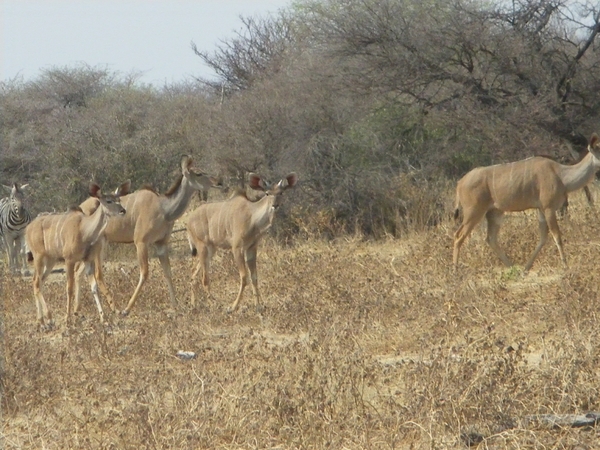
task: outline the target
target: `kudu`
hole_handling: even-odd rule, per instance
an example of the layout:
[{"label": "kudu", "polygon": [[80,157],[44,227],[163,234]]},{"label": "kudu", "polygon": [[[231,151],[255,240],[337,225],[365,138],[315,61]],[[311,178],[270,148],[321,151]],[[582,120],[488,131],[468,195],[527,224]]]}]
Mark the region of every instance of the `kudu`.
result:
[{"label": "kudu", "polygon": [[273,186],[256,174],[249,174],[249,185],[252,189],[263,191],[265,195],[258,201],[253,202],[248,199],[244,192],[238,191],[227,201],[203,204],[189,215],[186,227],[192,255],[199,255],[199,261],[192,275],[191,286],[191,302],[195,306],[195,293],[198,273],[202,270],[202,283],[207,294],[210,295],[208,273],[211,259],[217,248],[231,249],[240,277],[240,285],[238,294],[234,302],[228,310],[229,313],[238,309],[247,281],[247,263],[254,292],[257,309],[261,307],[261,300],[258,288],[257,265],[257,249],[260,239],[271,226],[276,208],[280,205],[283,192],[296,185],[298,178],[295,173],[291,173]]},{"label": "kudu", "polygon": [[[52,318],[41,291],[43,283],[54,266],[60,260],[64,260],[67,282],[67,304],[66,323],[70,321],[71,306],[75,291],[79,290],[78,279],[75,275],[75,265],[80,262],[84,263],[101,322],[105,322],[104,314],[99,299],[94,267],[102,246],[102,236],[108,222],[109,216],[126,214],[119,197],[128,193],[131,182],[127,181],[120,186],[115,193],[104,194],[96,183],[91,183],[89,194],[99,202],[99,206],[92,215],[85,215],[80,208],[76,207],[65,213],[59,214],[40,215],[30,223],[26,229],[26,240],[29,251],[28,257],[33,260],[34,268],[33,287],[37,310],[37,320],[42,327],[53,327]],[[78,312],[79,304],[75,298],[74,312]]]},{"label": "kudu", "polygon": [[563,265],[567,265],[562,242],[561,233],[557,222],[556,211],[563,205],[567,198],[567,194],[582,188],[590,182],[600,168],[600,138],[593,133],[588,145],[588,152],[582,160],[574,165],[563,165],[545,157],[534,157],[512,163],[476,168],[465,175],[457,184],[455,218],[459,217],[459,206],[463,208],[463,222],[454,234],[453,265],[457,270],[460,248],[473,229],[485,216],[488,224],[487,235],[487,243],[507,267],[513,265],[497,242],[497,238],[504,212],[516,212],[534,208],[538,210],[540,237],[539,242],[524,267],[525,273],[531,268],[535,259],[545,243],[550,230],[557,246]]},{"label": "kudu", "polygon": [[[194,192],[199,191],[207,191],[219,182],[216,179],[207,175],[192,170],[192,158],[184,154],[181,160],[181,175],[173,185],[163,196],[149,189],[141,189],[121,198],[121,202],[128,212],[123,216],[110,218],[104,234],[107,241],[117,243],[135,243],[140,271],[139,283],[122,314],[128,315],[140,294],[142,287],[148,278],[149,266],[149,254],[150,246],[154,245],[166,280],[172,307],[177,308],[175,290],[173,284],[170,263],[168,253],[168,245],[173,226],[176,220],[183,215]],[[97,206],[97,199],[91,198],[79,205],[85,213],[91,213]],[[102,252],[99,252],[97,266],[101,265]],[[100,276],[100,285],[105,284]]]}]

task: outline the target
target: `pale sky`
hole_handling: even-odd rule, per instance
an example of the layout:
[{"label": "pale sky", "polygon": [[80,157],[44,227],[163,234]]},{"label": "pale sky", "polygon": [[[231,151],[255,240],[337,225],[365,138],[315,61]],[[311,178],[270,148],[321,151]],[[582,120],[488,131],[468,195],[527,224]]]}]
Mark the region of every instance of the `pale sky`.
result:
[{"label": "pale sky", "polygon": [[243,28],[240,16],[266,16],[290,5],[290,0],[0,0],[0,82],[22,76],[27,82],[39,75],[41,70],[56,67],[75,67],[81,63],[125,74],[140,71],[144,73],[139,81],[160,85],[188,80],[195,76],[209,77],[213,73],[191,49],[192,40],[200,50],[212,50],[222,41],[232,37]]}]

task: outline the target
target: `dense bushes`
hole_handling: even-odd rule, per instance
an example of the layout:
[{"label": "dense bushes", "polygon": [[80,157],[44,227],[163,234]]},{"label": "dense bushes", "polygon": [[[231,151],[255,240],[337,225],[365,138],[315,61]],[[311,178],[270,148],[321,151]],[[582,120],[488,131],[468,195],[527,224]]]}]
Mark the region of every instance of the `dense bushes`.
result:
[{"label": "dense bushes", "polygon": [[597,129],[600,112],[600,56],[596,43],[600,20],[596,5],[571,6],[549,0],[514,2],[507,11],[501,2],[491,6],[469,1],[359,0],[304,1],[275,17],[243,19],[244,31],[211,54],[193,46],[192,50],[214,69],[220,80],[157,87],[144,85],[133,75],[116,74],[98,67],[51,68],[32,82],[18,79],[2,83],[0,94],[0,166],[2,182],[29,182],[32,186],[32,210],[63,209],[83,198],[89,180],[110,184],[131,177],[135,189],[148,182],[164,191],[174,178],[181,153],[192,154],[202,169],[232,179],[254,170],[274,179],[294,169],[300,174],[301,186],[283,212],[286,231],[316,234],[359,233],[376,237],[437,224],[447,211],[453,182],[474,166],[522,158],[539,153],[563,156],[585,148],[586,138]]}]

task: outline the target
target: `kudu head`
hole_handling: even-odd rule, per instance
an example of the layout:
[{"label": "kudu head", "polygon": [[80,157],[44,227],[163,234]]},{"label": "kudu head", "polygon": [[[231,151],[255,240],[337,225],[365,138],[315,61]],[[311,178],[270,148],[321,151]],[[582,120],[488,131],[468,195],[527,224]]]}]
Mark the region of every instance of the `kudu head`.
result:
[{"label": "kudu head", "polygon": [[594,160],[595,165],[600,166],[600,140],[599,136],[595,133],[593,133],[590,139],[587,150],[594,156],[595,162]]},{"label": "kudu head", "polygon": [[263,191],[265,195],[271,203],[272,208],[276,208],[281,204],[283,191],[295,187],[298,180],[297,174],[292,172],[275,184],[271,184],[260,176],[254,173],[249,174],[249,186],[253,189]]},{"label": "kudu head", "polygon": [[3,185],[6,190],[10,193],[10,198],[11,208],[13,209],[14,213],[20,216],[23,214],[25,200],[24,197],[23,189],[28,187],[28,183],[19,187],[18,183],[14,183],[10,186]]},{"label": "kudu head", "polygon": [[193,161],[191,157],[187,155],[183,155],[181,161],[182,175],[195,190],[200,191],[208,191],[212,187],[219,187],[223,184],[219,179],[200,172],[195,172],[192,168]]},{"label": "kudu head", "polygon": [[102,193],[101,188],[95,183],[91,183],[89,189],[89,195],[98,199],[101,208],[103,208],[104,212],[110,216],[123,215],[127,212],[120,202],[120,197],[128,194],[131,183],[129,179],[116,189],[114,193],[108,193],[106,194]]}]

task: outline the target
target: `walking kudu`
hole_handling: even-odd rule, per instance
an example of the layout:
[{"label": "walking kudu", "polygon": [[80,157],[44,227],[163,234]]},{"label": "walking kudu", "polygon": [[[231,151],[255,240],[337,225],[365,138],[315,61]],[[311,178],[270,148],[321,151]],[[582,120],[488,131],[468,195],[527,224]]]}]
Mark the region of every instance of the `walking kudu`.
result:
[{"label": "walking kudu", "polygon": [[540,236],[539,242],[525,265],[524,270],[528,271],[547,239],[549,229],[557,246],[563,265],[567,265],[563,249],[561,234],[557,221],[556,212],[563,205],[567,198],[567,194],[582,188],[590,182],[600,168],[600,138],[593,133],[588,145],[588,152],[581,161],[573,165],[563,165],[545,157],[535,157],[511,163],[477,168],[466,174],[457,184],[455,219],[459,214],[459,206],[463,207],[463,222],[454,234],[453,264],[456,271],[461,246],[473,229],[485,216],[488,222],[487,243],[507,267],[513,265],[497,242],[497,238],[504,212],[513,212],[536,208],[538,213]]},{"label": "walking kudu", "polygon": [[[102,236],[111,215],[125,215],[125,210],[120,203],[119,197],[128,193],[130,184],[128,180],[120,186],[115,193],[103,194],[96,183],[91,184],[89,194],[99,202],[99,206],[92,215],[85,215],[80,208],[76,207],[63,214],[40,215],[30,223],[26,229],[26,240],[29,251],[28,257],[33,260],[34,268],[33,287],[37,310],[37,319],[42,327],[52,327],[51,314],[46,304],[41,291],[43,283],[58,260],[64,260],[67,280],[67,308],[66,321],[69,325],[71,308],[74,292],[79,290],[79,281],[75,274],[75,265],[80,262],[84,263],[101,322],[105,322],[104,315],[99,298],[94,266],[97,262],[97,255],[102,251]],[[79,304],[75,298],[74,312],[78,312]]]},{"label": "walking kudu", "polygon": [[[127,316],[133,307],[148,276],[149,266],[149,254],[150,246],[154,245],[167,283],[171,304],[173,308],[177,307],[175,292],[168,253],[168,245],[173,226],[176,220],[183,215],[194,192],[208,190],[218,183],[216,179],[192,170],[192,158],[186,155],[181,158],[181,168],[182,174],[168,191],[162,196],[149,189],[141,189],[123,197],[121,202],[128,212],[123,216],[110,218],[104,234],[107,241],[117,243],[135,243],[138,261],[140,268],[140,278],[135,290],[122,314]],[[97,199],[90,198],[80,205],[84,212],[88,213],[94,210],[97,205]],[[102,252],[99,252],[97,267],[101,267]],[[101,274],[99,283],[104,284]]]},{"label": "walking kudu", "polygon": [[249,185],[252,189],[264,191],[265,196],[256,202],[249,201],[244,192],[236,192],[228,201],[203,204],[188,216],[187,227],[188,238],[193,255],[198,254],[199,260],[197,266],[192,275],[191,288],[191,298],[194,306],[198,272],[202,269],[202,283],[207,294],[210,295],[208,274],[210,261],[217,248],[231,249],[240,277],[240,285],[237,297],[227,312],[237,310],[247,282],[247,263],[254,292],[257,309],[261,307],[256,266],[257,249],[260,239],[270,227],[274,218],[275,209],[279,206],[284,191],[295,186],[299,177],[293,172],[273,186],[256,174],[249,174]]}]

